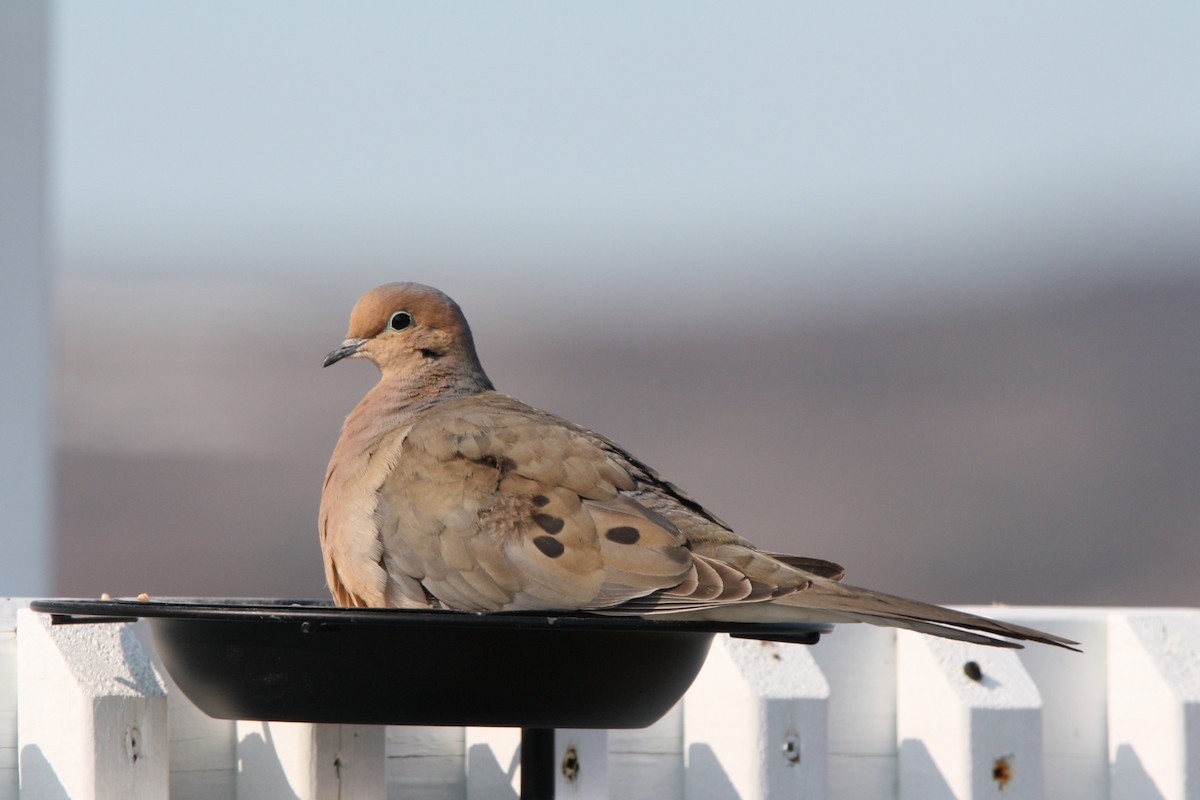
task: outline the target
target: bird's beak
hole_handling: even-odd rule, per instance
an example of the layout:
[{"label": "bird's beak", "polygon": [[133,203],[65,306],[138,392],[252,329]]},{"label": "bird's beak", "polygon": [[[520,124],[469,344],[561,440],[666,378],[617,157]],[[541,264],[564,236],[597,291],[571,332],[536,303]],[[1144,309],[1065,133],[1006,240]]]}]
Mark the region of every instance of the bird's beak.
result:
[{"label": "bird's beak", "polygon": [[343,341],[340,346],[329,353],[323,361],[322,366],[327,367],[345,358],[353,356],[358,353],[359,349],[366,343],[367,339],[362,339],[350,338]]}]

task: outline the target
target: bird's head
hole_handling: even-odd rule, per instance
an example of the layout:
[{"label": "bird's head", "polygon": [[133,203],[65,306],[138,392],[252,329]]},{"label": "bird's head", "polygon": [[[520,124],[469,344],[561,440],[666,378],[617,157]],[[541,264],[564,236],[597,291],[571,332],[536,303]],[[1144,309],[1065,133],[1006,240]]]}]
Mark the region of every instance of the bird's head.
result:
[{"label": "bird's head", "polygon": [[419,381],[425,376],[452,375],[490,385],[478,361],[470,328],[458,305],[438,289],[416,283],[388,283],[370,290],[359,299],[352,312],[346,339],[324,359],[323,367],[347,358],[367,358],[379,368],[384,378],[396,375]]}]

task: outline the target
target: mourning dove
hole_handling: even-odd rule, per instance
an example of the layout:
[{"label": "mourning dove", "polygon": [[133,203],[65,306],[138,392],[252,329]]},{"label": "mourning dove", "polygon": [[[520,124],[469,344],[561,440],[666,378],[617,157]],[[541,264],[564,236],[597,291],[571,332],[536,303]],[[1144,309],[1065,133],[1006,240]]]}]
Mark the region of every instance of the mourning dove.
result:
[{"label": "mourning dove", "polygon": [[825,560],[762,552],[688,495],[610,439],[494,390],[478,359],[470,329],[458,305],[439,290],[413,283],[390,283],[368,291],[352,310],[347,338],[325,358],[324,367],[347,358],[368,358],[382,376],[346,419],[327,470],[318,520],[327,581],[335,602],[341,606],[443,608],[482,612],[507,610],[570,611],[742,621],[868,622],[978,643],[1014,647],[1020,639],[1065,646],[1075,643],[1052,634],[842,584],[843,568]]}]

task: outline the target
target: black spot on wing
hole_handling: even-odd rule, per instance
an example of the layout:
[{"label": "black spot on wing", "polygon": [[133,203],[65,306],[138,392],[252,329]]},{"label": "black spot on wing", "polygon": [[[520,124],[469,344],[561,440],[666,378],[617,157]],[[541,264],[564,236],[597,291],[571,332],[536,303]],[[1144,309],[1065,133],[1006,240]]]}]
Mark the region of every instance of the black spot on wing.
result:
[{"label": "black spot on wing", "polygon": [[541,528],[548,533],[553,534],[557,534],[562,531],[564,524],[564,519],[545,513],[538,513],[533,515],[533,521]]},{"label": "black spot on wing", "polygon": [[606,538],[615,543],[629,545],[635,544],[640,538],[640,534],[638,530],[631,526],[619,526],[608,529],[605,534]]},{"label": "black spot on wing", "polygon": [[550,536],[542,535],[533,539],[533,544],[545,555],[550,558],[556,558],[560,556],[564,553],[565,549],[564,545],[559,541]]}]

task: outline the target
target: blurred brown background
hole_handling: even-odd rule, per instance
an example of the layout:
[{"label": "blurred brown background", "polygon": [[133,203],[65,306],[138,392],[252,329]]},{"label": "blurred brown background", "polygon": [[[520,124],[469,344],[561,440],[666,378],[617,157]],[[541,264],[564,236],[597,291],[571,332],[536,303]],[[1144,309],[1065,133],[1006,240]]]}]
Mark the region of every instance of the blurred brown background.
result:
[{"label": "blurred brown background", "polygon": [[[501,389],[614,437],[762,546],[845,562],[855,582],[943,601],[971,602],[1193,605],[1200,603],[1200,402],[1200,280],[1121,281],[987,302],[979,299],[843,317],[823,313],[737,327],[708,314],[667,329],[613,312],[601,329],[539,321],[540,296],[495,307],[480,298],[465,302],[486,368]],[[322,596],[315,518],[324,466],[342,418],[376,377],[374,367],[360,361],[320,370],[321,357],[340,342],[358,284],[327,291],[227,284],[206,293],[189,287],[65,287],[60,306],[59,582],[67,594]]]}]

